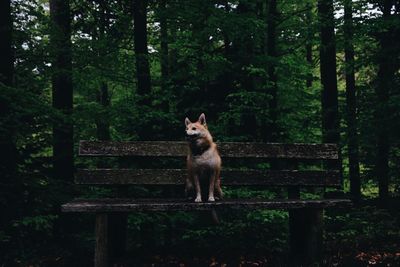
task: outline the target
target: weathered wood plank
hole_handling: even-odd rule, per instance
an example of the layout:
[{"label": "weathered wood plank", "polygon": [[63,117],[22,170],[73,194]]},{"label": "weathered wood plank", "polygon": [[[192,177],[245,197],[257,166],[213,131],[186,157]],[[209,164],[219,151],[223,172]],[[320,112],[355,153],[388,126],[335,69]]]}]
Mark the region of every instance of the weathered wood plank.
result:
[{"label": "weathered wood plank", "polygon": [[332,199],[310,200],[292,200],[288,199],[278,200],[267,200],[257,199],[249,200],[243,199],[225,200],[214,202],[208,202],[196,203],[181,199],[117,199],[78,199],[63,205],[62,206],[62,211],[67,212],[120,212],[143,211],[199,211],[215,209],[289,209],[312,208],[346,207],[351,205],[351,201],[347,199]]},{"label": "weathered wood plank", "polygon": [[[340,176],[339,171],[329,170],[331,171],[308,171],[286,170],[277,171],[273,170],[223,170],[221,173],[221,178],[223,185],[257,185],[280,186],[293,186],[297,185],[302,186],[340,186]],[[188,172],[184,169],[97,169],[93,170],[81,169],[76,172],[76,183],[81,184],[129,184],[152,185],[156,184],[169,185],[179,185],[184,183]]]},{"label": "weathered wood plank", "polygon": [[[232,142],[230,143],[218,143],[218,148],[222,157],[233,158],[276,158],[299,159],[338,159],[338,148],[336,144],[290,144],[268,143],[252,143]],[[79,155],[84,156],[151,156],[182,157],[187,155],[188,148],[186,142],[176,141],[135,141],[127,142],[105,141],[80,141]]]},{"label": "weathered wood plank", "polygon": [[292,210],[289,212],[296,215],[290,226],[289,238],[290,250],[290,266],[319,266],[321,258],[323,245],[323,209],[319,208],[314,209],[300,209]]},{"label": "weathered wood plank", "polygon": [[100,214],[96,214],[95,231],[95,249],[94,266],[97,267],[107,267],[108,265],[108,215],[103,213],[98,213]]}]

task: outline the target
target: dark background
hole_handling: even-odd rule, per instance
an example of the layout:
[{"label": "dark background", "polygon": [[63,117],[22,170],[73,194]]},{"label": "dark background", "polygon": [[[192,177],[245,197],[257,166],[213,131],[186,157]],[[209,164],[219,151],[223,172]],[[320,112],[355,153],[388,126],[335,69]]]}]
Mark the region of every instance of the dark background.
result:
[{"label": "dark background", "polygon": [[[120,194],[121,189],[109,188],[79,187],[73,185],[73,169],[82,166],[139,166],[140,162],[111,159],[105,162],[76,158],[78,140],[183,140],[185,116],[194,120],[205,111],[210,129],[216,141],[255,141],[272,142],[339,143],[342,152],[345,196],[354,199],[356,205],[352,209],[326,211],[325,262],[327,266],[364,266],[375,263],[386,266],[399,264],[400,250],[399,209],[398,200],[400,189],[400,41],[400,2],[396,0],[370,1],[342,1],[246,0],[233,1],[163,0],[158,1],[54,0],[1,0],[0,5],[0,175],[0,266],[84,266],[92,264],[94,216],[60,214],[60,205],[77,196],[93,197]],[[183,213],[132,214],[128,218],[128,262],[193,261],[218,262],[259,261],[270,266],[284,266],[287,249],[287,213],[282,211],[243,212],[222,214],[223,222],[218,226],[206,225],[200,215]],[[243,188],[226,192],[234,196],[279,196],[280,189],[251,192]],[[139,196],[155,192],[166,194],[162,189],[134,187],[122,190],[124,194]],[[171,163],[159,161],[155,165],[161,167]]]}]

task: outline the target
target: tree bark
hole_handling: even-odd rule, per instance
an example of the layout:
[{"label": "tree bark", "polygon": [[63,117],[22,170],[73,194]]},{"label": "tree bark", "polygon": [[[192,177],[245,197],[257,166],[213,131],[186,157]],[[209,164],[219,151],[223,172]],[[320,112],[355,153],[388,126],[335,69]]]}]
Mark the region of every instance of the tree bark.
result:
[{"label": "tree bark", "polygon": [[168,58],[169,58],[168,37],[168,33],[167,10],[167,0],[161,0],[160,3],[160,15],[159,13],[160,19],[160,31],[161,61],[161,81],[162,91],[166,93],[169,74],[169,63]]},{"label": "tree bark", "polygon": [[[232,58],[236,64],[233,64],[233,72],[236,72],[236,79],[232,80],[233,84],[236,82],[240,84],[244,91],[250,92],[254,92],[256,88],[254,79],[254,75],[250,74],[247,68],[252,64],[254,56],[254,46],[255,44],[250,32],[244,32],[243,35],[236,36],[232,39],[231,54]],[[228,123],[228,129],[227,131],[229,135],[245,135],[249,139],[256,138],[254,129],[257,129],[257,119],[252,107],[246,105],[241,114],[241,121],[240,126],[236,125],[233,120]],[[237,15],[245,17],[257,13],[254,7],[247,1],[240,0],[236,8]]]},{"label": "tree bark", "polygon": [[268,10],[267,17],[267,54],[269,58],[268,75],[269,90],[271,97],[269,104],[269,113],[271,124],[270,122],[268,133],[269,131],[269,136],[267,141],[272,142],[277,141],[278,135],[277,123],[278,113],[278,101],[277,97],[278,90],[277,83],[278,79],[276,71],[277,52],[276,49],[276,20],[278,15],[277,8],[277,0],[268,0],[267,5]]},{"label": "tree bark", "polygon": [[[0,228],[9,224],[11,220],[18,216],[18,209],[4,207],[12,203],[13,203],[14,207],[18,205],[18,201],[20,201],[22,191],[20,188],[22,183],[18,177],[17,168],[18,153],[16,145],[15,134],[12,126],[4,125],[5,131],[0,134],[0,173],[1,175],[0,192],[11,192],[10,197],[6,197],[6,201],[5,204],[0,204],[0,207],[3,211],[0,221]],[[11,4],[11,0],[0,1],[0,86],[0,90],[3,94],[3,87],[13,87],[14,65],[14,61],[12,45],[12,32],[13,30]],[[11,105],[0,97],[0,116],[7,116],[13,111]],[[0,255],[0,261],[3,259]]]},{"label": "tree bark", "polygon": [[312,87],[313,77],[311,71],[313,67],[313,59],[312,48],[313,40],[312,19],[312,15],[311,4],[307,4],[306,18],[307,30],[306,43],[305,47],[306,53],[306,60],[308,64],[310,71],[310,72],[307,76],[306,81],[306,85],[307,89]]},{"label": "tree bark", "polygon": [[353,33],[352,8],[352,0],[344,0],[344,28],[345,64],[346,92],[347,114],[347,132],[348,138],[347,142],[348,148],[349,168],[350,186],[351,193],[354,199],[358,200],[361,196],[361,191],[359,162],[357,124],[356,114],[357,110],[356,87],[355,79],[354,60]]},{"label": "tree bark", "polygon": [[97,139],[100,140],[107,141],[111,140],[110,133],[110,127],[107,109],[110,107],[110,99],[107,82],[102,81],[104,82],[101,82],[100,88],[97,94],[97,102],[101,105],[104,112],[101,113],[99,117],[101,117],[96,119],[96,129]]},{"label": "tree bark", "polygon": [[[223,34],[224,46],[224,53],[226,58],[229,59],[230,59],[232,51],[231,50],[231,40],[228,34],[227,30],[224,30]],[[226,11],[226,15],[228,15],[231,9],[228,0],[224,0],[223,2],[225,13]]]},{"label": "tree bark", "polygon": [[[176,85],[180,83],[178,79],[176,78],[176,74],[178,70],[178,52],[176,47],[173,46],[169,48],[168,61],[168,73],[171,80],[174,85]],[[169,30],[171,41],[172,42],[176,42],[178,33],[177,31],[178,31],[177,27],[170,27]],[[170,8],[174,8],[173,4],[172,2]]]},{"label": "tree bark", "polygon": [[11,0],[4,0],[0,2],[0,38],[1,36],[0,47],[1,58],[0,63],[0,83],[1,83],[7,86],[12,86],[13,80],[13,62],[12,39],[12,25],[11,4]]},{"label": "tree bark", "polygon": [[147,27],[147,10],[148,0],[133,0],[133,9],[134,31],[134,48],[136,59],[136,67],[137,89],[138,94],[143,97],[143,104],[149,104],[148,94],[149,96],[151,89],[150,70],[148,56]]},{"label": "tree bark", "polygon": [[[240,67],[239,72],[240,76],[240,82],[243,88],[247,91],[251,92],[255,90],[255,83],[252,75],[247,72],[249,71],[243,70],[252,64],[254,56],[254,46],[255,44],[252,38],[251,33],[246,32],[241,36],[236,37],[233,41],[233,49],[235,52],[236,61],[237,59],[240,63]],[[247,1],[241,0],[238,4],[236,9],[239,14],[245,17],[250,15],[251,12],[253,14],[257,12],[252,5]],[[251,113],[250,116],[254,116]]]},{"label": "tree bark", "polygon": [[[111,102],[107,83],[103,77],[100,77],[101,80],[99,90],[97,91],[96,100],[101,106],[103,112],[96,118],[96,132],[98,140],[107,141],[111,140],[110,134],[110,130],[109,119],[107,109],[109,109]],[[99,42],[104,44],[106,40],[106,27],[107,23],[106,16],[106,5],[105,0],[99,0],[98,25],[99,32],[96,34],[97,27],[94,27],[94,31],[93,35],[97,36],[97,38],[93,38],[95,42]],[[104,59],[107,53],[104,48],[106,46],[102,45],[99,46],[93,45],[99,49],[96,52],[97,58],[97,62],[102,69],[104,65]]]},{"label": "tree bark", "polygon": [[338,102],[337,77],[336,74],[336,55],[335,40],[334,27],[333,4],[333,0],[318,0],[318,11],[320,22],[320,36],[321,40],[320,49],[320,69],[322,89],[321,104],[322,102],[322,123],[323,143],[339,143],[340,138],[339,125]]},{"label": "tree bark", "polygon": [[389,196],[389,152],[390,148],[389,133],[389,118],[390,116],[388,106],[389,95],[390,89],[393,85],[395,70],[395,56],[391,54],[393,43],[393,29],[389,28],[391,16],[392,0],[385,0],[382,7],[384,27],[386,27],[379,34],[380,51],[378,57],[378,70],[375,90],[377,97],[377,105],[375,117],[376,127],[377,148],[376,163],[376,174],[378,178],[379,190],[379,197],[382,202],[385,202]]},{"label": "tree bark", "polygon": [[50,0],[50,13],[52,22],[51,41],[53,56],[53,60],[52,65],[53,69],[52,82],[52,97],[53,107],[60,112],[61,117],[53,126],[53,165],[55,177],[66,181],[72,181],[73,177],[73,127],[71,115],[72,115],[73,103],[72,70],[71,34],[70,23],[70,6],[68,0]]}]

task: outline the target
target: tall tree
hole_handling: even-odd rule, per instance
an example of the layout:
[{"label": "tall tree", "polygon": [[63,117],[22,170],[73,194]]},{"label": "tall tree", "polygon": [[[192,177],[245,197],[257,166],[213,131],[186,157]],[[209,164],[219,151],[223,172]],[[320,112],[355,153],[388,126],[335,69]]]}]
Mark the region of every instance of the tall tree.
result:
[{"label": "tall tree", "polygon": [[[254,77],[246,70],[251,64],[254,58],[255,43],[252,37],[253,32],[249,31],[250,32],[244,32],[241,36],[236,36],[236,40],[232,40],[233,44],[233,49],[237,58],[236,60],[239,61],[240,75],[240,81],[241,85],[245,90],[250,91],[254,91],[255,87]],[[236,10],[240,18],[244,18],[254,16],[256,13],[255,6],[251,2],[242,0],[238,4]]]},{"label": "tall tree", "polygon": [[267,54],[269,58],[268,75],[269,92],[271,96],[269,103],[269,113],[271,122],[269,127],[269,131],[270,135],[267,141],[276,141],[278,133],[277,125],[278,113],[278,88],[277,84],[278,80],[276,68],[277,60],[277,51],[276,46],[277,40],[276,27],[276,23],[278,15],[277,6],[277,0],[267,0],[267,11],[268,9],[267,18]]},{"label": "tall tree", "polygon": [[[3,95],[3,88],[13,86],[14,67],[13,66],[14,62],[12,44],[12,34],[13,26],[11,10],[11,0],[5,0],[0,2],[0,85],[0,89]],[[18,186],[16,178],[17,168],[17,150],[14,138],[13,126],[9,125],[3,125],[0,134],[0,165],[1,183],[0,194],[4,196],[12,192],[12,197],[20,198],[20,195],[15,193],[16,192],[9,187]],[[16,209],[6,209],[3,205],[4,201],[2,201],[0,208],[5,211],[0,218],[0,227],[3,227],[9,223],[10,217],[13,218],[16,212]],[[2,119],[12,113],[11,103],[0,97],[0,115]],[[15,198],[11,201],[6,199],[5,203],[13,203],[15,206]]]},{"label": "tall tree", "polygon": [[347,116],[347,132],[348,138],[347,142],[348,148],[350,189],[353,198],[357,199],[361,198],[360,172],[359,163],[359,148],[358,144],[357,123],[356,114],[357,110],[356,87],[355,79],[354,60],[353,31],[352,2],[351,0],[344,0],[344,36],[345,68],[346,90]]},{"label": "tall tree", "polygon": [[[100,77],[100,82],[99,89],[96,93],[96,100],[101,106],[103,112],[96,119],[96,129],[97,139],[107,141],[111,140],[110,133],[109,117],[105,114],[109,108],[111,104],[111,99],[109,93],[108,83],[104,77]],[[97,49],[96,53],[97,57],[97,61],[100,69],[103,69],[105,64],[104,60],[108,51],[106,41],[106,34],[108,21],[106,18],[106,4],[105,0],[98,0],[99,7],[98,12],[98,27],[93,27],[94,31],[93,33],[94,37],[94,45]]]},{"label": "tall tree", "polygon": [[96,99],[97,101],[101,106],[103,112],[96,118],[96,131],[97,139],[107,141],[111,140],[110,131],[110,125],[108,116],[107,111],[109,108],[111,104],[111,99],[109,93],[108,85],[105,81],[101,81],[99,91],[97,91]]},{"label": "tall tree", "polygon": [[1,83],[7,86],[11,86],[13,79],[13,63],[12,40],[12,27],[11,4],[11,0],[3,0],[0,4],[0,35],[1,39],[0,44],[0,51],[2,60],[0,62],[0,83]]},{"label": "tall tree", "polygon": [[[306,3],[306,11],[305,18],[307,30],[306,33],[306,43],[305,47],[306,53],[306,60],[309,66],[310,70],[312,69],[313,65],[313,57],[312,50],[313,40],[312,19],[312,8],[310,3]],[[306,87],[308,88],[312,87],[313,77],[312,73],[311,72],[308,76],[307,74],[306,83]]]},{"label": "tall tree", "polygon": [[[255,85],[254,76],[248,70],[254,59],[254,48],[255,44],[252,38],[254,32],[248,31],[236,36],[232,41],[232,48],[231,46],[232,56],[237,63],[235,69],[236,73],[236,77],[238,77],[238,82],[245,92],[254,92],[256,87]],[[232,123],[228,123],[228,132],[233,135],[237,133],[238,129],[242,134],[247,135],[252,138],[255,138],[254,134],[257,127],[257,118],[251,106],[245,106],[241,113],[241,127],[239,128]],[[240,0],[236,8],[236,11],[239,18],[253,17],[257,13],[253,4],[249,1]]]},{"label": "tall tree", "polygon": [[375,91],[377,96],[377,105],[375,118],[376,128],[376,143],[377,147],[376,164],[376,174],[378,178],[379,190],[379,197],[383,202],[389,197],[389,155],[390,145],[389,124],[390,116],[388,104],[390,90],[393,85],[396,69],[396,65],[395,63],[396,57],[393,50],[396,42],[394,42],[395,34],[394,28],[391,22],[391,11],[394,0],[385,0],[380,8],[383,14],[382,17],[382,31],[378,33],[378,38],[380,46],[380,50],[378,53],[378,71],[376,81]]},{"label": "tall tree", "polygon": [[148,0],[133,0],[133,9],[134,31],[134,48],[136,60],[136,68],[137,88],[137,92],[139,95],[144,97],[143,104],[148,104],[149,102],[148,95],[151,91],[151,86],[150,71],[148,55],[149,55],[148,50],[147,22],[147,10]]},{"label": "tall tree", "polygon": [[52,63],[53,70],[52,79],[52,99],[53,107],[59,111],[61,115],[57,121],[53,124],[53,162],[54,174],[56,178],[66,180],[73,180],[73,127],[71,115],[72,115],[73,103],[72,70],[71,32],[70,23],[70,7],[69,0],[50,0],[50,12],[52,24],[51,37],[51,42],[53,62]]},{"label": "tall tree", "polygon": [[336,77],[336,51],[335,42],[333,6],[333,0],[318,0],[318,12],[320,24],[320,70],[322,89],[321,104],[322,102],[322,122],[323,142],[332,143],[339,143],[340,138],[339,125],[338,102],[337,75]]},{"label": "tall tree", "polygon": [[164,93],[166,89],[169,73],[169,62],[168,57],[169,59],[168,44],[168,32],[167,9],[167,0],[161,0],[159,4],[160,5],[159,9],[160,23],[160,43],[161,49],[160,53],[161,67],[161,85]]}]

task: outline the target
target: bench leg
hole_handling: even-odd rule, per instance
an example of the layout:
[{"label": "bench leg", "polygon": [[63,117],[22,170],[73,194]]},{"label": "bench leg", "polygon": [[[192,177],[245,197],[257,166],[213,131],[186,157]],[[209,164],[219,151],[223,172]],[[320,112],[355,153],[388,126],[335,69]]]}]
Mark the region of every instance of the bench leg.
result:
[{"label": "bench leg", "polygon": [[127,223],[128,213],[113,213],[108,215],[108,246],[109,256],[108,254],[110,264],[114,264],[122,259],[125,255],[126,245]]},{"label": "bench leg", "polygon": [[107,267],[108,265],[108,216],[107,214],[99,213],[100,214],[96,214],[95,231],[95,253],[94,266],[97,267]]},{"label": "bench leg", "polygon": [[298,210],[293,210],[289,211],[289,231],[291,259],[290,266],[319,266],[321,259],[323,242],[322,238],[323,232],[323,209],[300,209]]}]

